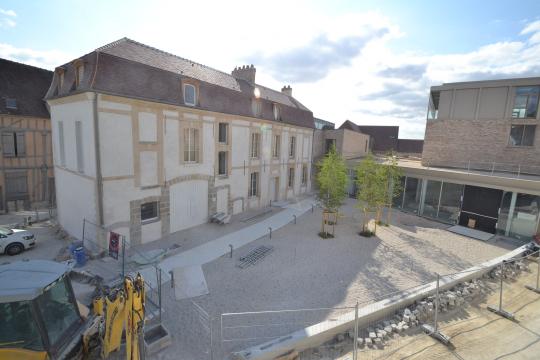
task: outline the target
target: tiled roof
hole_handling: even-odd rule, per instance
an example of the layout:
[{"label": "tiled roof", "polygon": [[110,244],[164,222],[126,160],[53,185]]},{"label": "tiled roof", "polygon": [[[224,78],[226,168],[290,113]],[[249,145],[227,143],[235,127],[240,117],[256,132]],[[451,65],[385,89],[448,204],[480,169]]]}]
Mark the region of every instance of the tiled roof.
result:
[{"label": "tiled roof", "polygon": [[[50,116],[43,98],[44,98],[50,85],[53,75],[51,71],[7,60],[0,58],[0,114],[6,114],[49,118]],[[8,102],[12,105],[16,105],[16,108],[8,107]]]},{"label": "tiled roof", "polygon": [[131,97],[173,104],[183,105],[181,81],[184,77],[198,80],[201,84],[199,88],[200,102],[197,107],[207,110],[253,117],[251,101],[255,87],[259,89],[263,101],[261,119],[273,120],[272,103],[283,105],[280,112],[283,122],[304,127],[313,128],[313,117],[311,111],[294,98],[282,92],[270,89],[258,84],[254,84],[226,73],[198,63],[126,38],[119,40],[99,48],[81,58],[85,66],[85,77],[76,89],[72,84],[75,77],[72,62],[62,66],[65,72],[63,88],[59,89],[57,79],[47,95],[47,99],[65,96],[78,92],[92,90],[115,95]]}]

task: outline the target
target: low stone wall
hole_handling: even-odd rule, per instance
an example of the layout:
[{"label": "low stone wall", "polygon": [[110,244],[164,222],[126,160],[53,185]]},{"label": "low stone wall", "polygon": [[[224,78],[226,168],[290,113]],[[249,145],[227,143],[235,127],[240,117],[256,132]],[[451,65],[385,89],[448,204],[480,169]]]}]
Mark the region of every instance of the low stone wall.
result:
[{"label": "low stone wall", "polygon": [[[383,319],[391,317],[401,310],[399,322],[395,319],[394,323],[396,330],[393,329],[392,322],[381,326],[366,337],[370,339],[362,341],[378,343],[377,339],[386,335],[382,331],[387,332],[384,325],[389,325],[392,331],[402,331],[408,329],[412,324],[417,325],[422,316],[429,316],[430,310],[433,306],[433,302],[429,305],[429,297],[436,292],[436,282],[431,282],[397,294],[391,297],[362,308],[358,309],[358,328],[365,328]],[[325,321],[297,331],[291,334],[247,349],[235,354],[235,359],[250,360],[270,360],[294,350],[301,351],[318,346],[333,339],[337,336],[348,332],[354,325],[356,312],[352,311],[337,318],[332,321]],[[479,286],[478,282],[474,281],[495,269],[502,262],[519,257],[529,249],[527,244],[504,255],[458,273],[442,277],[439,281],[439,291],[444,292],[441,297],[441,303],[449,304],[463,301],[463,293],[474,293]],[[419,301],[419,305],[413,309],[400,310]],[[457,291],[460,291],[460,300],[456,300]],[[448,291],[455,287],[454,291]]]}]

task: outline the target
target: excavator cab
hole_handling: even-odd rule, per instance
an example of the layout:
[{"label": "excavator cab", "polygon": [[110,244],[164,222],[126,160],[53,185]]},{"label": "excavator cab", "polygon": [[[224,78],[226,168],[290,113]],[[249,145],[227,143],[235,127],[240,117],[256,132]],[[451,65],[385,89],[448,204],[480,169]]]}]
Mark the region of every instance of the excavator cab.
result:
[{"label": "excavator cab", "polygon": [[22,261],[0,266],[0,360],[16,359],[27,360],[60,359],[66,357],[67,350],[73,343],[73,334],[80,332],[84,322],[81,317],[68,274],[70,269],[67,265],[45,260],[34,260],[30,261]]}]

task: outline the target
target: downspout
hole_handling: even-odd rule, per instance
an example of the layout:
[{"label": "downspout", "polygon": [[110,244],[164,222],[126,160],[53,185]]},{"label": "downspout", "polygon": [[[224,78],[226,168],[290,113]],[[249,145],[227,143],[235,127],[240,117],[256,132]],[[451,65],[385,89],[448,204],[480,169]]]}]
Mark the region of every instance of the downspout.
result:
[{"label": "downspout", "polygon": [[[99,133],[98,104],[97,105],[98,95],[94,90],[93,95],[93,114],[94,136],[95,159],[96,169],[96,182],[97,212],[96,216],[97,224],[102,227],[104,225],[103,208],[103,182],[101,168],[101,163]],[[99,52],[96,52],[96,63],[94,75],[92,81],[90,88],[93,90],[96,76],[98,70],[99,58]]]}]

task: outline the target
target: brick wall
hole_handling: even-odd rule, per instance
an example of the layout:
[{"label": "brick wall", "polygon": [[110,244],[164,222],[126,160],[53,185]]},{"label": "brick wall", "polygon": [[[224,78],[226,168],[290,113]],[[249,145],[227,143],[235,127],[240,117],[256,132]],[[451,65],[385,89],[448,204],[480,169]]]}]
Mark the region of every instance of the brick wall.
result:
[{"label": "brick wall", "polygon": [[[465,120],[445,119],[427,122],[422,158],[422,165],[454,166],[465,165],[470,161],[474,163],[491,162],[530,166],[540,166],[540,124],[535,120],[500,119],[496,120]],[[508,145],[511,124],[528,124],[537,125],[534,146],[530,147],[513,147]]]}]

